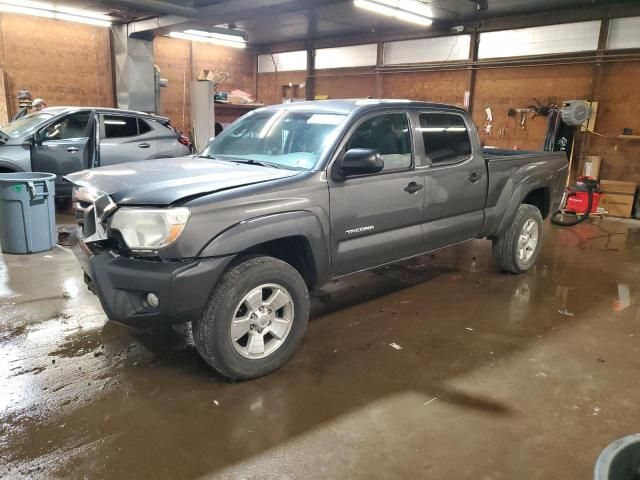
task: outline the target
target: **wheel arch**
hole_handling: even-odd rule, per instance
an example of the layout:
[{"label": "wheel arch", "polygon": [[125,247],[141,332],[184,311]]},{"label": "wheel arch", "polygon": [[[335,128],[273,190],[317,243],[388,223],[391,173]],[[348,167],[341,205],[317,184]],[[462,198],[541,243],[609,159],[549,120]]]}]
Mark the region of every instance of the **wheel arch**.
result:
[{"label": "wheel arch", "polygon": [[0,172],[3,173],[20,172],[24,172],[25,170],[15,163],[8,160],[6,160],[0,159]]},{"label": "wheel arch", "polygon": [[521,203],[531,205],[537,207],[540,211],[543,219],[547,218],[550,212],[550,196],[551,198],[550,189],[548,186],[544,186],[531,189],[529,191],[524,198]]},{"label": "wheel arch", "polygon": [[212,257],[230,255],[246,255],[257,254],[273,256],[290,264],[300,272],[310,290],[322,284],[328,279],[330,268],[329,252],[325,234],[319,219],[312,213],[305,211],[297,211],[263,216],[241,222],[226,230],[211,240],[200,253],[199,257]]},{"label": "wheel arch", "polygon": [[543,219],[547,218],[550,212],[551,194],[548,184],[548,180],[545,176],[541,175],[535,177],[531,177],[517,184],[516,185],[504,208],[504,214],[495,233],[490,237],[498,237],[504,233],[511,224],[519,206],[523,204],[527,204],[532,205],[540,209]]}]

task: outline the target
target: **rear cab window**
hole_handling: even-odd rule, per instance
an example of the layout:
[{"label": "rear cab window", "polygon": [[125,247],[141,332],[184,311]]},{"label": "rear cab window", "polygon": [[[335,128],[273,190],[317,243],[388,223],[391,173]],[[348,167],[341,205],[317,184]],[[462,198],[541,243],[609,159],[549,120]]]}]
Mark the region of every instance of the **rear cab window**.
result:
[{"label": "rear cab window", "polygon": [[433,113],[419,113],[419,126],[418,130],[422,136],[426,159],[434,166],[460,162],[469,158],[472,153],[472,147],[468,129],[461,114],[433,112]]}]

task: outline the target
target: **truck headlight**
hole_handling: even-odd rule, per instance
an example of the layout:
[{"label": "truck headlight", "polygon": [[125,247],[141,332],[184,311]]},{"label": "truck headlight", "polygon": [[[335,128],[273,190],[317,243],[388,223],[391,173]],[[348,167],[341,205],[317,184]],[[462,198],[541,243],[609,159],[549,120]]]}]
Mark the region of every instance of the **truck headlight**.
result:
[{"label": "truck headlight", "polygon": [[156,250],[172,244],[180,235],[184,229],[190,216],[190,211],[186,208],[171,208],[163,209],[124,207],[117,210],[112,217],[110,224],[111,229],[119,231],[124,241],[131,250]]}]

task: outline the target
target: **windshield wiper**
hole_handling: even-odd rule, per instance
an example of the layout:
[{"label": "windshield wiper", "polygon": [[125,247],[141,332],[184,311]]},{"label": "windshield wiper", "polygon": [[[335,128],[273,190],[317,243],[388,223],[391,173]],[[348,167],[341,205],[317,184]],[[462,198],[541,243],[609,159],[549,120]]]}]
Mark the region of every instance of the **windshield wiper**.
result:
[{"label": "windshield wiper", "polygon": [[255,165],[266,167],[274,168],[278,169],[282,168],[282,166],[278,164],[270,162],[260,161],[255,160],[251,159],[247,160],[240,160],[234,159],[233,162],[236,163]]},{"label": "windshield wiper", "polygon": [[196,156],[199,158],[206,158],[208,159],[225,161],[234,163],[256,165],[264,167],[274,168],[279,169],[284,167],[276,163],[255,160],[251,159],[245,160],[239,159],[223,158],[210,155],[206,154],[200,154]]}]

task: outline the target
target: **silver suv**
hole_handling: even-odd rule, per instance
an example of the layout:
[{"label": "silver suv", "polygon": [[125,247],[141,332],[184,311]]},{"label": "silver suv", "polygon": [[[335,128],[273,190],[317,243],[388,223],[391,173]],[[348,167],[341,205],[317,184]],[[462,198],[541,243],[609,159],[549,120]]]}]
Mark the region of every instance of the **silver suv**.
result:
[{"label": "silver suv", "polygon": [[55,107],[33,113],[0,128],[0,172],[38,171],[57,174],[56,196],[70,196],[72,186],[61,179],[64,175],[91,168],[141,160],[185,156],[192,152],[190,140],[171,126],[167,118],[132,111],[101,108]]}]

